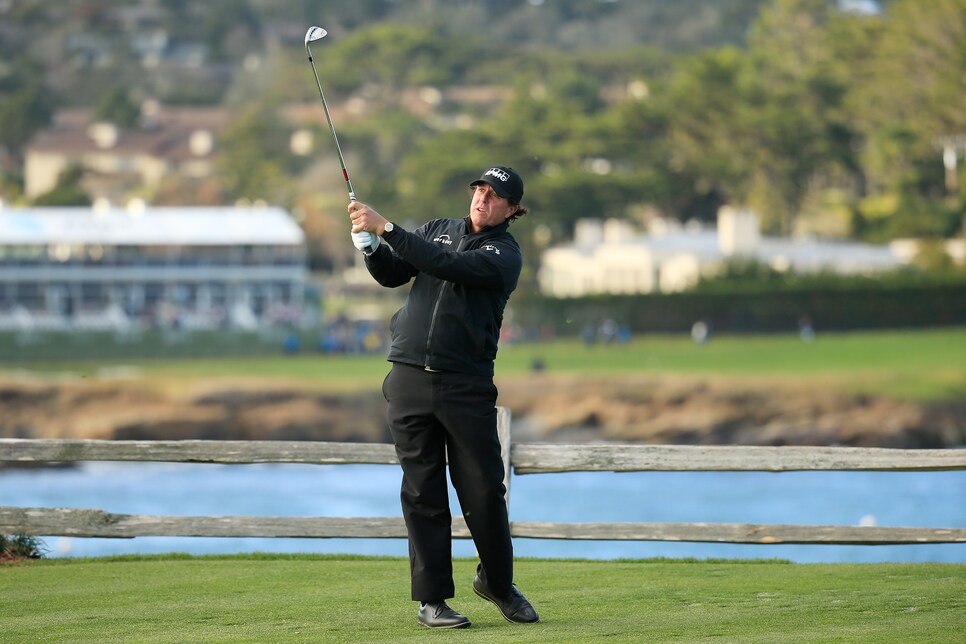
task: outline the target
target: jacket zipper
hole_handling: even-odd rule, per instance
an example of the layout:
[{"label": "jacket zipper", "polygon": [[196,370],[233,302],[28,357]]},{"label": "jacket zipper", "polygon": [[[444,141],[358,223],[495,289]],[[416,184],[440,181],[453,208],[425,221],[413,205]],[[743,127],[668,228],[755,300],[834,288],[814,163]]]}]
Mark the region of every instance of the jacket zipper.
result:
[{"label": "jacket zipper", "polygon": [[[432,370],[429,360],[431,341],[437,318],[442,295],[447,281],[441,280],[441,282],[434,305],[427,337],[424,365],[425,370]],[[460,240],[457,246],[456,252],[460,252],[467,235],[464,235]]]}]

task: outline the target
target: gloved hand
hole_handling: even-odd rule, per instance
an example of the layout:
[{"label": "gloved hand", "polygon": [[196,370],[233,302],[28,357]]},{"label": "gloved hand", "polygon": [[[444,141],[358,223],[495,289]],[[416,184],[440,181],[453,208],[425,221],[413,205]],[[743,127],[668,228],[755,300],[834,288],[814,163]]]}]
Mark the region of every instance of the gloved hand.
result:
[{"label": "gloved hand", "polygon": [[367,255],[369,255],[376,251],[381,241],[380,237],[367,231],[364,231],[356,233],[350,233],[354,246]]}]

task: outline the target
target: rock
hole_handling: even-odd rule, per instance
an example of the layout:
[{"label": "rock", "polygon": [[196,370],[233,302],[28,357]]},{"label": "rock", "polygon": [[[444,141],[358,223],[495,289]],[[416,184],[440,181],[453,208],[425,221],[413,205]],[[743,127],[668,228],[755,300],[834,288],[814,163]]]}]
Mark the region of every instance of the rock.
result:
[{"label": "rock", "polygon": [[922,448],[958,447],[966,441],[966,402],[921,403],[845,392],[833,385],[772,382],[737,383],[697,378],[665,378],[628,376],[587,379],[570,375],[544,375],[524,381],[502,380],[500,404],[508,406],[516,417],[526,416],[529,434],[548,441],[574,439],[562,437],[593,434],[596,439],[655,444],[748,445],[837,445]]},{"label": "rock", "polygon": [[[500,405],[511,408],[518,439],[533,442],[617,441],[656,444],[734,445],[837,445],[924,448],[956,447],[966,442],[966,401],[924,403],[848,393],[832,385],[774,381],[730,382],[701,378],[634,376],[580,378],[574,375],[542,374],[497,379]],[[379,391],[332,393],[297,386],[269,383],[214,381],[199,387],[165,388],[134,380],[102,381],[78,379],[0,383],[0,437],[30,438],[289,440],[392,442],[385,419],[386,404]]]}]

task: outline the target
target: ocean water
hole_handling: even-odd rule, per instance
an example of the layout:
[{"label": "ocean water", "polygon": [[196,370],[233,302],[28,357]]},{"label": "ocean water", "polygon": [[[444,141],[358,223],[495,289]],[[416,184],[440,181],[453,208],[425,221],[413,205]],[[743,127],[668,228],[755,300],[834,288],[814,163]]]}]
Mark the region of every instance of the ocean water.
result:
[{"label": "ocean water", "polygon": [[[953,472],[663,472],[617,473],[587,472],[512,476],[510,486],[510,517],[512,521],[591,522],[706,522],[966,528],[966,472]],[[395,465],[336,465],[266,464],[238,465],[89,462],[75,468],[0,471],[0,505],[27,507],[95,508],[109,512],[138,514],[366,517],[400,516],[398,495],[401,473]],[[513,543],[516,557],[605,559],[662,557],[683,558],[780,558],[802,563],[833,562],[966,562],[966,544],[871,546],[720,544],[713,543],[551,540],[516,538]],[[140,537],[131,539],[44,537],[49,557],[69,557],[180,552],[195,554],[262,552],[289,553],[345,553],[407,556],[405,539],[339,539]],[[454,556],[474,556],[472,541],[459,539],[454,544]],[[454,514],[460,511],[451,489],[451,504]]]}]

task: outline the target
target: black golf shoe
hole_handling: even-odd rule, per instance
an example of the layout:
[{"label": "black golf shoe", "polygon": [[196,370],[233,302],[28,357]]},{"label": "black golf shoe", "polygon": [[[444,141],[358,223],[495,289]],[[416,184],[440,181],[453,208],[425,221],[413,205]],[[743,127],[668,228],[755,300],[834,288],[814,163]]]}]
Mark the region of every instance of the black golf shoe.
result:
[{"label": "black golf shoe", "polygon": [[417,620],[420,625],[432,628],[464,628],[468,627],[472,624],[468,618],[449,607],[445,601],[431,602],[422,603],[418,611],[418,615]]},{"label": "black golf shoe", "polygon": [[498,598],[478,572],[473,582],[473,590],[479,596],[497,606],[503,616],[507,621],[515,623],[538,623],[539,619],[537,613],[531,604],[513,584],[508,596],[504,598]]}]

